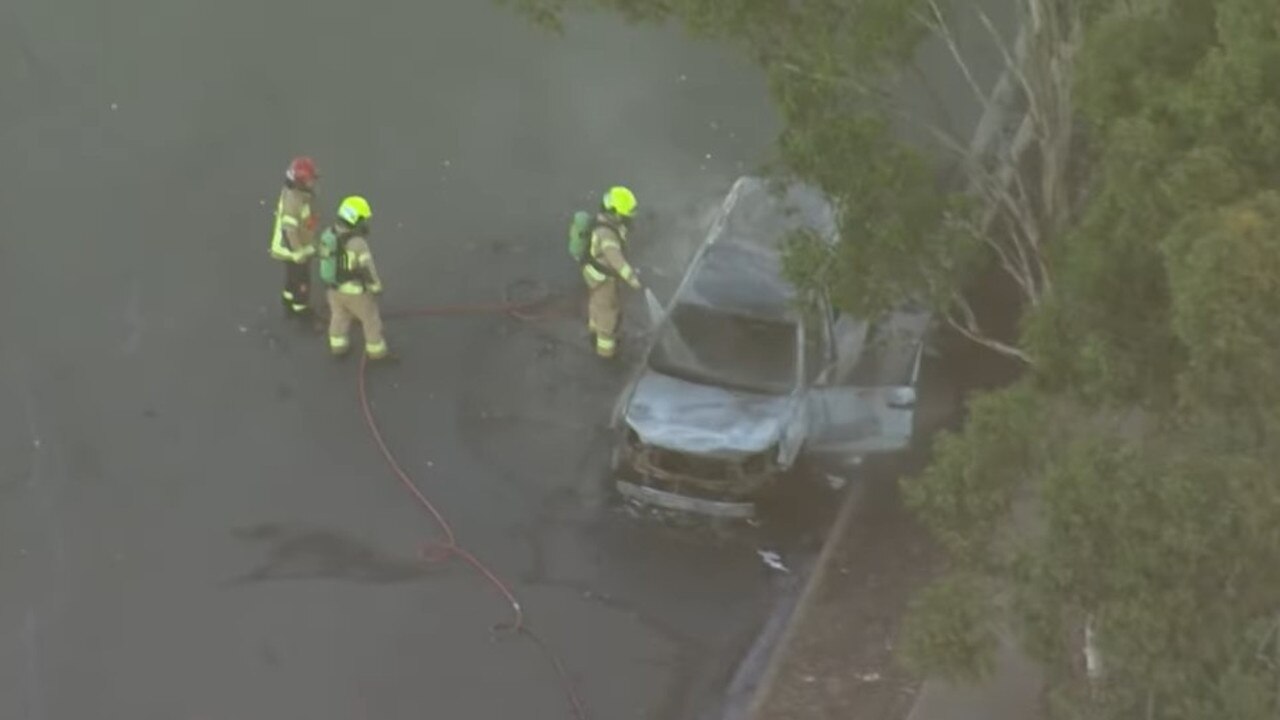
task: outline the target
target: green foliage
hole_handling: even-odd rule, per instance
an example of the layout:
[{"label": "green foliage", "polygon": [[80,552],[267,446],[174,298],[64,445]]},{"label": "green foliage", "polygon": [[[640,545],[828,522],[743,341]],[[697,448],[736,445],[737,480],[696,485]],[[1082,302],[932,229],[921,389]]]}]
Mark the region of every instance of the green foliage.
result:
[{"label": "green foliage", "polygon": [[[1217,411],[1205,408],[1164,417],[1131,410],[1094,409],[1037,391],[1028,382],[975,401],[964,434],[940,439],[934,464],[919,478],[903,482],[909,502],[951,553],[956,575],[917,601],[909,619],[903,647],[911,666],[957,679],[975,677],[990,651],[985,642],[996,614],[1051,671],[1058,697],[1070,698],[1082,716],[1100,720],[1145,717],[1147,702],[1153,702],[1153,717],[1183,720],[1229,717],[1262,720],[1278,701],[1275,679],[1280,668],[1280,564],[1280,490],[1272,469],[1280,458],[1280,444],[1257,445],[1250,433],[1236,433]],[[1085,618],[1092,618],[1106,675],[1093,692],[1085,692],[1080,672]],[[991,588],[1009,587],[1013,602],[999,602]]]},{"label": "green foliage", "polygon": [[1034,464],[1040,442],[1028,429],[1040,427],[1046,408],[1041,399],[1029,385],[1020,384],[977,397],[971,401],[966,424],[960,433],[942,432],[934,442],[934,461],[920,476],[903,480],[901,484],[907,506],[919,516],[957,562],[979,568],[995,556],[993,546],[1026,473]]},{"label": "green foliage", "polygon": [[998,640],[990,617],[992,588],[980,577],[968,574],[955,573],[934,582],[912,600],[899,642],[899,656],[906,666],[919,676],[941,677],[960,683],[973,683],[988,678],[993,669]]},{"label": "green foliage", "polygon": [[1280,411],[1280,301],[1280,193],[1267,191],[1245,201],[1202,212],[1185,220],[1166,240],[1163,246],[1173,291],[1173,328],[1188,349],[1189,359],[1181,384],[1185,401],[1196,406],[1210,406],[1226,414],[1245,415],[1254,423],[1265,423]]},{"label": "green foliage", "polygon": [[494,0],[497,4],[510,7],[525,17],[536,26],[558,33],[562,33],[564,29],[563,22],[563,15],[572,0]]},{"label": "green foliage", "polygon": [[[1280,491],[1262,459],[1219,447],[1195,424],[1143,433],[1127,439],[1123,424],[1103,421],[1073,434],[1038,480],[1044,531],[1023,549],[1019,589],[1027,618],[1058,620],[1087,613],[1095,618],[1099,648],[1106,665],[1096,717],[1138,717],[1151,695],[1161,718],[1265,717],[1229,714],[1226,710],[1239,699],[1223,692],[1248,686],[1266,689],[1266,697],[1275,700],[1276,647],[1258,645],[1280,617],[1280,570],[1273,561],[1280,549]],[[1077,661],[1079,644],[1058,646],[1059,656],[1043,658],[1060,666]],[[1060,635],[1064,628],[1051,625],[1032,629],[1041,637]]]},{"label": "green foliage", "polygon": [[1280,42],[1271,0],[1147,0],[1143,2],[1114,2],[1100,10],[1087,32],[1079,66],[1078,100],[1095,140],[1090,199],[1079,224],[1052,249],[1057,291],[1041,312],[1027,319],[1024,343],[1040,361],[1042,380],[1092,398],[1164,403],[1175,395],[1177,382],[1193,348],[1175,331],[1166,238],[1192,216],[1261,191],[1280,173]]},{"label": "green foliage", "polygon": [[1099,127],[1105,127],[1120,119],[1141,114],[1164,103],[1177,82],[1188,74],[1214,41],[1214,0],[1144,0],[1140,2],[1109,0],[1096,7],[1078,63],[1077,101],[1086,117]]},{"label": "green foliage", "polygon": [[565,13],[583,10],[610,10],[633,22],[662,23],[676,21],[695,36],[738,42],[768,68],[785,61],[806,72],[825,70],[840,76],[850,73],[874,74],[904,58],[914,49],[923,30],[914,16],[925,4],[920,0],[806,0],[802,2],[761,2],[757,0],[496,0],[544,24],[551,19],[560,27]]},{"label": "green foliage", "polygon": [[[888,131],[883,120],[873,115],[848,112],[808,118],[802,127],[793,123],[783,134],[780,143],[789,171],[820,186],[837,201],[843,240],[834,247],[809,234],[792,237],[784,257],[786,274],[798,287],[819,286],[828,288],[840,309],[862,316],[874,316],[912,298],[945,308],[964,276],[978,264],[980,248],[972,235],[946,221],[964,210],[960,199],[943,196],[934,189],[932,170],[915,152],[887,139]],[[841,158],[860,158],[855,164]]]}]

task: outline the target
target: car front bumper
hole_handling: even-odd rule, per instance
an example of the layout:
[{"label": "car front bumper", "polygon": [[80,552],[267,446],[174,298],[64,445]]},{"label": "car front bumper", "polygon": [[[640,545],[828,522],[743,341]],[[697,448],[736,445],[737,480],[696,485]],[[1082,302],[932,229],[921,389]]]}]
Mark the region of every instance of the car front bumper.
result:
[{"label": "car front bumper", "polygon": [[725,517],[747,518],[754,515],[756,496],[775,482],[783,470],[773,460],[773,453],[767,451],[746,459],[727,459],[694,455],[646,445],[632,431],[628,431],[615,450],[612,465],[617,489],[622,495],[638,502],[678,511]]}]

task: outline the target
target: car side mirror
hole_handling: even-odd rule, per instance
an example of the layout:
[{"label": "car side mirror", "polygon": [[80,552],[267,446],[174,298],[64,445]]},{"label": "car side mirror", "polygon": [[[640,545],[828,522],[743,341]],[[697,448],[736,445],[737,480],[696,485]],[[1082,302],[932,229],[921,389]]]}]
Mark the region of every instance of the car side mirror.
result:
[{"label": "car side mirror", "polygon": [[914,408],[916,401],[916,393],[914,388],[910,387],[903,387],[901,388],[896,388],[889,393],[886,403],[890,408],[904,410]]}]

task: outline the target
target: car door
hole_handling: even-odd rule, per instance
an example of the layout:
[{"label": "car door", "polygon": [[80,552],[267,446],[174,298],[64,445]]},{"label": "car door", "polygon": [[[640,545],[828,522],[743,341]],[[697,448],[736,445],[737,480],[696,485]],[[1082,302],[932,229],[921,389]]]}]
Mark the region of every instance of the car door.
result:
[{"label": "car door", "polygon": [[814,376],[830,364],[829,358],[831,354],[821,333],[816,332],[802,316],[801,322],[797,323],[797,364],[796,385],[790,399],[788,414],[780,440],[778,461],[782,467],[791,467],[801,452],[808,437],[811,418],[807,405],[808,389],[812,384]]},{"label": "car door", "polygon": [[852,374],[865,344],[868,330],[868,323],[845,312],[832,311],[831,328],[834,362],[832,381],[838,383],[845,382]]},{"label": "car door", "polygon": [[[913,436],[916,393],[924,347],[924,335],[929,323],[927,315],[916,313],[892,313],[868,326],[856,359],[836,357],[832,372],[822,374],[808,392],[806,402],[810,420],[805,453],[824,464],[842,465],[873,453],[893,452],[909,447]],[[847,372],[834,372],[842,366],[848,366]]]}]

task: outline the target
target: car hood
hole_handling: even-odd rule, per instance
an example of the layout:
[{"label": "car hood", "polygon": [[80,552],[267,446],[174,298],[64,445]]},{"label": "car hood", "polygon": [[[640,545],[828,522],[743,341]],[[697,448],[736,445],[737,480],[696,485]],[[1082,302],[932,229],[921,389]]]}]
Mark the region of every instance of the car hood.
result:
[{"label": "car hood", "polygon": [[734,457],[764,451],[778,440],[788,417],[792,398],[763,396],[684,381],[650,371],[639,378],[624,414],[625,421],[645,444],[685,453],[723,457]]}]

